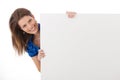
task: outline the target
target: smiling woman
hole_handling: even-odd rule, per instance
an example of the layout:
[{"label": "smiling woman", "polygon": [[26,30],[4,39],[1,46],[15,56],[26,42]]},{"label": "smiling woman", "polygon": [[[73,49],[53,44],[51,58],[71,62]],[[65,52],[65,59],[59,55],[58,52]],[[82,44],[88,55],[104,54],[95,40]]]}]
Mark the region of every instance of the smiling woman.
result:
[{"label": "smiling woman", "polygon": [[41,67],[40,62],[41,59],[38,59],[38,57],[38,53],[40,57],[39,58],[43,58],[45,55],[43,51],[43,50],[40,49],[40,24],[36,22],[38,21],[35,20],[35,18],[29,10],[24,8],[19,8],[17,9],[16,9],[13,13],[10,18],[9,24],[12,35],[13,48],[14,46],[15,50],[19,51],[18,52],[18,55],[22,55],[24,51],[25,52],[26,51],[32,59],[34,62],[38,70],[41,71]]},{"label": "smiling woman", "polygon": [[[25,52],[27,52],[34,62],[39,72],[40,70],[41,72],[41,59],[45,57],[45,54],[43,50],[41,49],[40,48],[40,23],[37,23],[37,22],[34,16],[28,9],[23,8],[19,8],[15,10],[12,14],[9,21],[9,25],[11,32],[12,36],[10,37],[12,37],[12,41],[14,49],[18,52],[18,55],[22,55]],[[69,18],[72,18],[76,15],[72,12],[67,12],[67,14]]]}]

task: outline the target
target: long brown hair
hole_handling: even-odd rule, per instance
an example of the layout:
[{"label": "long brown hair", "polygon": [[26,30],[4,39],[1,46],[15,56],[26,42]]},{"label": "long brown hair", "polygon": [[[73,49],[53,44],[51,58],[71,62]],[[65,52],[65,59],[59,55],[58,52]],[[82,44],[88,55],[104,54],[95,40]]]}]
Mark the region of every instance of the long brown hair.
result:
[{"label": "long brown hair", "polygon": [[14,48],[18,53],[18,55],[24,54],[22,53],[26,50],[27,46],[26,46],[28,41],[32,35],[30,34],[25,33],[22,29],[21,31],[19,24],[18,26],[18,22],[22,17],[27,16],[32,16],[32,13],[27,9],[23,8],[19,8],[15,10],[12,14],[9,21],[9,25],[11,32],[12,36],[11,34],[12,39],[12,43]]}]

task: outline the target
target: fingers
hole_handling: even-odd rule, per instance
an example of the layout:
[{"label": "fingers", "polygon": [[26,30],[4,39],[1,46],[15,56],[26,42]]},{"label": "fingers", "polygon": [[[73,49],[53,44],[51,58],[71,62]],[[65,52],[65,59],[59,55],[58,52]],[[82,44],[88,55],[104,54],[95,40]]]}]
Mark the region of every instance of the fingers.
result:
[{"label": "fingers", "polygon": [[68,18],[74,18],[76,14],[76,12],[67,11],[66,13],[68,16]]},{"label": "fingers", "polygon": [[39,50],[38,56],[38,60],[40,60],[45,57],[45,54],[43,50]]}]

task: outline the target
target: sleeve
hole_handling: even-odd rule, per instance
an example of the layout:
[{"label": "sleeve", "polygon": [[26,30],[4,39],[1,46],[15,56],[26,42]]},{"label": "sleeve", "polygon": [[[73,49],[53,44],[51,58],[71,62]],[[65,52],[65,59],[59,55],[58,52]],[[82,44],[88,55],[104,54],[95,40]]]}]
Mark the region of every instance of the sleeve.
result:
[{"label": "sleeve", "polygon": [[38,54],[38,50],[41,48],[39,48],[35,45],[34,45],[32,41],[29,41],[27,45],[27,47],[26,51],[30,57],[33,57],[37,55]]}]

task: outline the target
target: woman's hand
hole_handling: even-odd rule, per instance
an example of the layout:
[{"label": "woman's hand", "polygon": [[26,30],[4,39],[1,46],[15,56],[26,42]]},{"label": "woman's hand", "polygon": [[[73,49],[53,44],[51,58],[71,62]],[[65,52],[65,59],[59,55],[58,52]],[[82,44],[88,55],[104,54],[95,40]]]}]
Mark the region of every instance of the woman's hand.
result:
[{"label": "woman's hand", "polygon": [[39,61],[46,56],[45,55],[45,54],[43,50],[39,50],[38,53],[39,51],[38,55],[38,59]]},{"label": "woman's hand", "polygon": [[66,13],[68,16],[68,18],[74,18],[76,14],[76,12],[68,11]]}]

